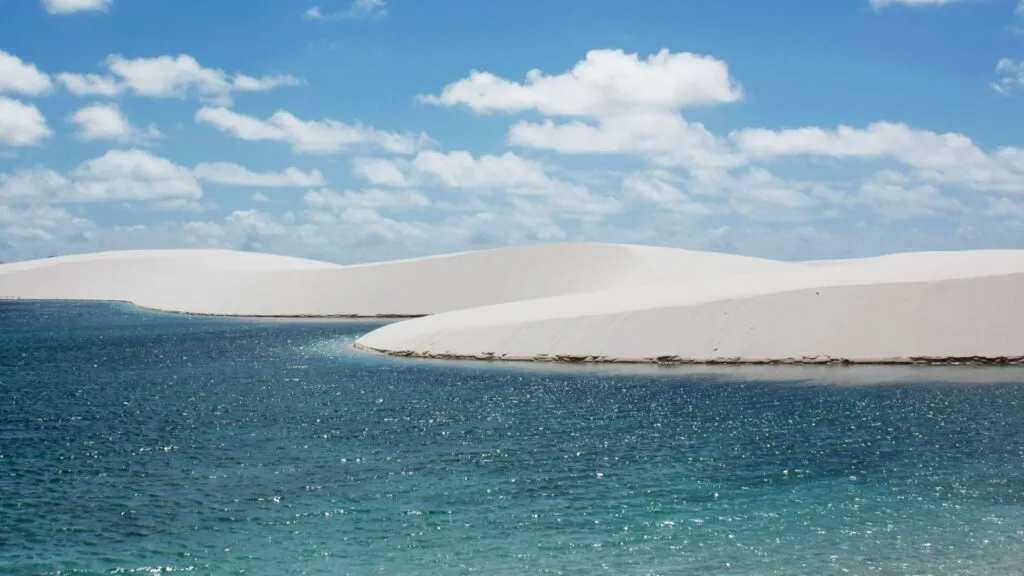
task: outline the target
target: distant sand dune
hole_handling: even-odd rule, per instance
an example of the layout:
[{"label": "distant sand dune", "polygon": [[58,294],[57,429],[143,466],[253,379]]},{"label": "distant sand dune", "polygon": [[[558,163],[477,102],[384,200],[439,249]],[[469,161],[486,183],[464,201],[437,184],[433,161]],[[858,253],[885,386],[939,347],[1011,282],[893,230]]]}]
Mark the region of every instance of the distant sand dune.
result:
[{"label": "distant sand dune", "polygon": [[295,258],[218,250],[182,250],[111,252],[0,265],[0,298],[127,301],[146,308],[196,314],[251,316],[427,316],[383,326],[356,341],[359,349],[415,357],[557,361],[695,363],[1024,363],[1024,250],[909,253],[857,260],[785,262],[667,248],[606,244],[568,243],[472,252],[356,266],[344,266]]},{"label": "distant sand dune", "polygon": [[109,300],[130,302],[145,308],[196,314],[243,316],[416,316],[513,301],[683,279],[708,273],[711,268],[723,273],[749,269],[773,269],[790,265],[767,260],[671,249],[605,244],[570,243],[472,252],[363,265],[347,266],[280,256],[221,250],[164,250],[111,252],[61,257],[0,265],[0,297],[63,300]]}]

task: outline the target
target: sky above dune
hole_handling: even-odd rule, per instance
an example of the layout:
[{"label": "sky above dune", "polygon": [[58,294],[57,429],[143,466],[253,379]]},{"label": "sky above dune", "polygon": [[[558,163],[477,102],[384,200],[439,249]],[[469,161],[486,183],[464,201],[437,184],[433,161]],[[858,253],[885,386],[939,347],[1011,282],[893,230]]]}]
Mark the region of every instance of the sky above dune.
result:
[{"label": "sky above dune", "polygon": [[355,262],[530,243],[579,240],[655,244],[791,259],[857,256],[911,250],[1024,247],[1024,4],[1013,0],[544,1],[410,0],[191,2],[160,0],[0,0],[0,261],[123,248],[224,247]]}]

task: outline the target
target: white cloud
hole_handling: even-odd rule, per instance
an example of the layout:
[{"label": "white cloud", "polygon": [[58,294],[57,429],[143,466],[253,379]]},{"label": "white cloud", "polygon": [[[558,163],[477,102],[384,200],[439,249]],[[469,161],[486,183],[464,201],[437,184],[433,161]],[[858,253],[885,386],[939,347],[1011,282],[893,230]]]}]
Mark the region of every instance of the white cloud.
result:
[{"label": "white cloud", "polygon": [[1024,192],[1024,149],[1011,147],[1001,148],[989,153],[981,149],[967,136],[955,133],[939,133],[914,129],[904,124],[880,122],[863,129],[841,126],[834,130],[812,127],[774,131],[765,129],[746,129],[734,132],[730,135],[741,151],[754,159],[766,159],[789,156],[817,156],[837,158],[892,159],[916,169],[916,175],[924,180],[961,186],[984,192]]},{"label": "white cloud", "polygon": [[706,170],[696,171],[690,175],[689,190],[692,194],[720,200],[723,203],[705,204],[712,212],[731,212],[756,221],[805,221],[815,215],[812,211],[820,206],[824,200],[836,200],[830,197],[829,190],[822,190],[817,183],[783,179],[762,168],[749,167],[737,173],[724,170]]},{"label": "white cloud", "polygon": [[739,170],[697,170],[685,177],[665,170],[632,173],[623,178],[623,191],[627,197],[657,205],[661,211],[687,215],[739,215],[754,221],[827,221],[854,207],[864,207],[885,218],[900,219],[947,217],[963,212],[965,208],[961,202],[944,194],[939,186],[921,181],[899,171],[883,170],[853,182],[835,183],[782,178],[761,167],[752,166]]},{"label": "white cloud", "polygon": [[996,70],[998,77],[996,81],[991,84],[992,88],[1000,94],[1008,96],[1021,85],[1024,85],[1024,62],[1015,60],[1008,58],[1003,58],[997,63]]},{"label": "white cloud", "polygon": [[37,145],[43,140],[52,135],[52,130],[47,126],[46,119],[37,107],[21,102],[21,101],[0,96],[0,146],[20,147]]},{"label": "white cloud", "polygon": [[336,12],[326,13],[318,6],[312,6],[305,11],[302,16],[304,20],[330,20],[347,19],[380,18],[387,16],[386,0],[353,0],[351,6],[346,10]]},{"label": "white cloud", "polygon": [[200,239],[207,241],[215,239],[219,240],[224,238],[228,235],[223,226],[217,223],[208,221],[190,221],[182,225],[182,231],[186,234],[188,239],[194,242]]},{"label": "white cloud", "polygon": [[281,172],[254,172],[242,166],[230,163],[200,163],[193,170],[194,175],[201,180],[227,185],[255,187],[308,187],[321,186],[326,182],[320,171],[303,172],[296,168],[290,167]]},{"label": "white cloud", "polygon": [[375,238],[379,238],[388,241],[394,241],[406,238],[421,239],[427,236],[421,227],[414,223],[400,221],[382,216],[374,208],[348,208],[338,213],[338,220],[343,223],[357,226],[363,233]]},{"label": "white cloud", "polygon": [[245,210],[236,210],[220,221],[193,221],[178,225],[166,225],[157,230],[146,231],[124,239],[118,239],[118,245],[128,242],[131,246],[154,243],[158,246],[173,246],[188,245],[266,251],[284,254],[295,254],[302,253],[312,257],[326,258],[319,250],[349,245],[360,237],[359,230],[349,226],[340,230],[327,228],[311,223],[300,223],[294,213],[275,214],[253,209]]},{"label": "white cloud", "polygon": [[[52,250],[58,245],[64,245],[92,240],[98,227],[90,220],[72,215],[68,210],[60,207],[44,205],[31,205],[20,208],[0,205],[0,247],[5,245],[16,249],[21,246],[43,245]],[[34,255],[34,257],[54,255],[53,251]]]},{"label": "white cloud", "polygon": [[486,154],[476,158],[466,151],[457,151],[446,153],[427,150],[419,153],[412,162],[413,169],[419,174],[440,182],[444,186],[450,188],[475,189],[520,187],[531,188],[550,186],[552,182],[541,165],[534,161],[524,159],[510,152],[498,156]]},{"label": "white cloud", "polygon": [[0,93],[12,93],[27,96],[38,96],[50,92],[52,88],[52,82],[49,76],[38,69],[34,64],[26,63],[16,56],[0,49]]},{"label": "white cloud", "polygon": [[360,158],[353,159],[352,166],[352,174],[366,180],[374,185],[394,187],[403,187],[408,185],[406,177],[395,161],[377,158]]},{"label": "white cloud", "polygon": [[411,153],[430,140],[424,135],[403,134],[378,130],[360,123],[348,124],[329,119],[304,121],[285,111],[278,111],[265,120],[238,113],[224,107],[204,107],[195,114],[195,121],[208,124],[225,133],[246,141],[275,141],[289,143],[295,152],[320,155],[338,153],[357,146],[372,146],[396,153]]},{"label": "white cloud", "polygon": [[873,210],[882,216],[899,219],[906,218],[933,217],[941,214],[961,211],[965,208],[960,202],[943,194],[937,187],[931,184],[915,183],[905,175],[895,171],[883,171],[875,174],[860,186],[854,202],[867,205]]},{"label": "white cloud", "polygon": [[115,78],[93,74],[60,73],[56,75],[57,80],[71,93],[80,96],[114,96],[122,93],[122,86]]},{"label": "white cloud", "polygon": [[[312,191],[304,197],[305,203],[311,207],[306,212],[307,217],[317,226],[317,235],[322,239],[337,231],[347,236],[346,241],[351,242],[351,233],[356,232],[363,241],[378,242],[399,242],[412,239],[419,241],[427,237],[423,226],[417,223],[396,220],[382,215],[378,211],[378,207],[394,207],[396,200],[390,196],[390,192],[377,190],[359,193],[348,191],[342,194],[331,191]],[[404,197],[414,193],[400,191],[399,196]]]},{"label": "white cloud", "polygon": [[549,119],[542,122],[518,122],[509,129],[507,140],[510,145],[555,151],[566,154],[623,154],[644,156],[660,164],[669,165],[720,167],[743,164],[743,160],[701,124],[689,122],[676,112],[634,112],[618,115],[606,115],[593,124],[579,121],[556,124]]},{"label": "white cloud", "polygon": [[151,139],[163,137],[161,133],[153,124],[144,130],[132,125],[124,115],[116,104],[98,104],[81,108],[72,115],[70,120],[79,126],[79,136],[86,140],[114,140],[122,142],[141,142]]},{"label": "white cloud", "polygon": [[155,200],[172,199],[199,200],[202,196],[202,189],[191,171],[164,158],[157,157],[138,149],[112,150],[98,158],[84,162],[70,173],[75,181],[75,199],[82,201],[136,200]]},{"label": "white cloud", "polygon": [[311,207],[337,211],[355,208],[386,209],[403,209],[427,207],[432,203],[424,194],[414,191],[383,190],[376,187],[362,191],[347,190],[340,192],[327,189],[311,190],[304,195],[304,202]]},{"label": "white cloud", "polygon": [[251,210],[237,210],[233,212],[225,218],[225,222],[229,227],[233,226],[248,234],[252,234],[264,236],[282,235],[287,233],[287,227],[282,223],[277,221],[274,215],[250,209]]},{"label": "white cloud", "polygon": [[1024,204],[1019,203],[1004,197],[992,198],[987,199],[988,206],[985,212],[986,215],[995,218],[1010,219],[1020,221],[1024,221]]},{"label": "white cloud", "polygon": [[469,77],[448,85],[439,96],[420,96],[422,102],[446,106],[463,106],[477,113],[535,111],[545,116],[581,118],[557,124],[554,120],[516,122],[508,131],[507,142],[513,146],[549,150],[567,154],[606,154],[639,155],[665,165],[698,166],[732,166],[742,164],[742,160],[701,124],[687,121],[678,111],[687,107],[734,102],[743,99],[743,90],[730,75],[726,62],[708,56],[664,50],[644,58],[618,50],[592,50],[568,72],[548,76],[537,70],[530,71],[524,83],[513,82],[486,72],[474,71]]},{"label": "white cloud", "polygon": [[[498,155],[483,155],[476,157],[465,151],[439,152],[430,149],[419,152],[410,162],[377,164],[373,170],[367,169],[365,165],[357,164],[355,172],[375,184],[383,186],[399,183],[404,186],[427,186],[487,194],[498,192],[516,202],[516,198],[533,197],[537,206],[544,205],[561,212],[566,217],[593,219],[621,211],[623,205],[614,197],[595,195],[585,186],[551,177],[540,162],[523,158],[509,152]],[[452,207],[464,209],[468,206],[453,203]],[[402,175],[400,180],[393,172]]]},{"label": "white cloud", "polygon": [[42,0],[42,4],[48,13],[53,14],[69,14],[84,11],[107,11],[113,4],[113,0]]},{"label": "white cloud", "polygon": [[167,212],[201,212],[217,207],[214,203],[209,202],[204,204],[196,200],[185,198],[171,198],[160,200],[153,200],[150,204],[151,209]]},{"label": "white cloud", "polygon": [[559,184],[550,177],[542,164],[536,161],[523,158],[511,152],[495,155],[486,154],[476,157],[466,151],[439,152],[432,150],[422,150],[410,161],[402,161],[371,158],[356,158],[353,162],[353,173],[375,185],[397,187],[420,185],[469,190],[514,189],[538,189],[555,187]]},{"label": "white cloud", "polygon": [[70,197],[71,181],[63,175],[55,171],[39,167],[17,171],[11,175],[0,173],[0,199],[10,202],[18,202],[38,204],[58,203]]},{"label": "white cloud", "polygon": [[[536,113],[541,118],[514,118],[505,138],[514,151],[479,154],[463,151],[438,152],[426,135],[384,131],[358,123],[302,119],[284,110],[258,117],[208,103],[193,118],[240,140],[287,143],[296,153],[324,155],[351,152],[381,157],[355,156],[349,168],[368,188],[330,190],[319,170],[254,171],[237,164],[214,162],[187,168],[138,150],[115,150],[63,173],[36,167],[0,176],[0,219],[27,205],[54,209],[54,222],[62,222],[56,203],[137,202],[161,210],[202,210],[204,182],[250,187],[242,201],[268,202],[269,188],[306,188],[301,210],[283,214],[239,209],[223,219],[92,230],[99,237],[88,246],[209,245],[362,260],[535,241],[584,240],[667,242],[782,256],[815,254],[811,242],[831,242],[817,254],[840,247],[865,252],[917,245],[916,222],[897,227],[885,219],[960,218],[991,239],[985,226],[1020,221],[1021,201],[965,195],[958,187],[996,194],[1024,193],[1024,148],[983,149],[965,135],[936,133],[886,121],[855,128],[745,129],[721,136],[683,115],[688,107],[738,101],[744,94],[724,63],[714,58],[665,52],[643,58],[618,51],[595,50],[564,74],[548,75],[533,71],[520,83],[477,71],[424,101],[478,112]],[[198,96],[216,103],[241,90],[266,90],[290,82],[273,76],[256,77],[205,68],[186,56],[130,60],[112,56],[101,74],[60,74],[54,78],[71,93],[110,96],[126,93],[156,97]],[[134,130],[116,106],[89,106],[74,114],[86,133],[118,140]],[[57,227],[26,225],[18,231],[18,242],[63,243]],[[587,165],[572,157],[561,166],[544,151],[570,155],[636,156]],[[869,176],[857,176],[840,166],[841,178],[827,180],[824,172],[839,161],[821,162],[817,158],[841,159]],[[862,219],[879,232],[846,231]],[[260,209],[275,208],[296,198],[284,194]],[[782,158],[803,158],[811,162],[777,162]],[[848,238],[872,238],[870,247]],[[0,112],[0,142],[7,128]]]},{"label": "white cloud", "polygon": [[269,91],[281,87],[297,86],[301,84],[301,81],[291,75],[283,74],[266,75],[259,77],[255,77],[239,74],[234,77],[232,81],[232,88],[237,91],[254,92]]},{"label": "white cloud", "polygon": [[[750,169],[742,174],[730,196],[730,200],[735,208],[740,208],[741,212],[747,211],[751,204],[777,206],[789,212],[813,206],[818,202],[799,185],[780,178],[763,169]],[[761,215],[761,210],[754,210],[753,215],[757,216]]]},{"label": "white cloud", "polygon": [[730,76],[726,63],[711,57],[689,53],[672,53],[665,49],[642,60],[637,54],[628,54],[620,50],[593,50],[569,72],[552,76],[535,69],[528,72],[524,83],[507,80],[488,72],[473,71],[469,77],[450,84],[437,96],[419,96],[420,101],[441,106],[464,106],[477,113],[536,111],[547,116],[594,117],[623,114],[635,110],[657,111],[677,110],[685,107],[732,102],[742,99],[742,89]]},{"label": "white cloud", "polygon": [[138,149],[111,150],[102,156],[82,163],[65,175],[43,168],[35,168],[16,172],[12,175],[0,175],[0,198],[16,201],[34,203],[137,201],[166,202],[159,207],[170,209],[195,208],[203,195],[202,189],[190,170],[163,158],[157,157]]},{"label": "white cloud", "polygon": [[119,77],[126,88],[138,95],[156,97],[183,97],[189,89],[196,89],[202,96],[222,101],[232,90],[249,91],[262,91],[284,86],[292,86],[299,83],[296,78],[286,75],[265,76],[258,78],[242,75],[231,76],[222,70],[202,67],[194,57],[186,55],[126,59],[117,54],[106,59],[110,72]]},{"label": "white cloud", "polygon": [[622,192],[627,199],[656,206],[659,211],[669,211],[677,214],[696,215],[709,215],[715,212],[716,208],[709,204],[694,199],[692,194],[685,192],[681,189],[687,184],[685,179],[668,171],[660,169],[635,172],[626,175],[622,180]]},{"label": "white cloud", "polygon": [[627,174],[622,183],[623,191],[627,197],[661,204],[665,204],[678,201],[686,197],[677,186],[680,178],[672,173],[662,170],[656,170],[648,172],[638,172]]},{"label": "white cloud", "polygon": [[889,155],[904,156],[918,154],[922,144],[927,146],[930,152],[956,146],[969,145],[969,140],[957,135],[938,135],[933,133],[913,130],[905,124],[883,123],[874,123],[863,129],[846,126],[841,126],[834,130],[812,127],[778,130],[752,128],[737,131],[730,135],[743,152],[753,157],[766,158],[795,155],[816,155],[845,158],[856,157],[868,158]]},{"label": "white cloud", "polygon": [[100,95],[109,96],[129,92],[139,96],[159,98],[183,98],[194,91],[205,101],[224,105],[230,103],[232,92],[268,91],[276,88],[300,85],[301,81],[291,75],[281,74],[256,77],[240,74],[231,75],[220,69],[203,67],[193,56],[184,55],[128,59],[115,53],[104,60],[107,75],[63,73],[57,75],[58,80],[72,93],[78,95]]}]

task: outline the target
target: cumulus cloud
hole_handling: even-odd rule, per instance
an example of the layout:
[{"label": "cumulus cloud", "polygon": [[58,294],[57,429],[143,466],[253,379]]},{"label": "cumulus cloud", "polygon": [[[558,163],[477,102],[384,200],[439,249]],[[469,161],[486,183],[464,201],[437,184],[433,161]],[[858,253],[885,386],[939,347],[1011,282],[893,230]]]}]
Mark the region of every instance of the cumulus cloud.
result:
[{"label": "cumulus cloud", "polygon": [[594,122],[575,121],[558,123],[548,120],[539,123],[522,121],[514,124],[508,132],[507,141],[511,145],[577,155],[584,154],[616,154],[645,156],[662,165],[725,167],[742,164],[744,160],[700,123],[689,122],[676,112],[633,112],[606,116]]},{"label": "cumulus cloud", "polygon": [[195,92],[204,101],[225,105],[230,103],[232,93],[264,91],[301,84],[300,80],[288,74],[274,74],[257,77],[241,74],[230,74],[221,69],[204,67],[194,57],[187,55],[128,58],[115,54],[105,58],[106,75],[82,74],[66,72],[57,75],[57,79],[69,91],[77,95],[110,96],[127,92],[140,96],[156,98],[183,98]]},{"label": "cumulus cloud", "polygon": [[166,199],[199,200],[202,196],[202,188],[189,170],[170,161],[138,149],[123,150],[112,150],[98,158],[84,162],[73,170],[71,175],[75,182],[73,199],[81,201],[138,200],[162,200]]},{"label": "cumulus cloud", "polygon": [[689,166],[734,166],[743,161],[701,124],[684,119],[681,111],[690,107],[737,102],[743,98],[743,89],[731,76],[726,63],[711,56],[662,50],[645,58],[618,50],[592,50],[569,71],[549,76],[538,70],[530,70],[522,83],[505,79],[488,72],[473,71],[468,77],[445,86],[440,95],[418,97],[422,102],[449,107],[460,106],[476,113],[536,111],[539,115],[573,120],[517,121],[508,131],[507,140],[510,145],[576,155],[591,154],[639,155],[664,165]]},{"label": "cumulus cloud", "polygon": [[461,106],[477,113],[536,111],[547,116],[592,117],[618,115],[634,110],[656,111],[673,110],[694,106],[735,102],[743,98],[742,89],[730,75],[726,63],[713,57],[689,53],[673,53],[664,49],[643,59],[637,54],[628,54],[621,50],[593,50],[569,72],[549,76],[536,69],[529,71],[523,83],[511,81],[485,71],[473,71],[467,78],[448,84],[439,95],[423,95],[418,98],[423,103],[449,107]]},{"label": "cumulus cloud", "polygon": [[996,70],[998,79],[990,85],[996,92],[1006,96],[1010,95],[1018,88],[1024,84],[1024,62],[1015,60],[1008,58],[1003,58],[997,63]]},{"label": "cumulus cloud", "polygon": [[914,168],[920,178],[936,182],[958,185],[984,192],[1024,192],[1024,148],[1006,147],[987,153],[965,135],[954,133],[939,133],[911,128],[907,124],[879,122],[862,129],[844,126],[833,129],[810,127],[780,130],[758,129],[746,129],[733,132],[730,136],[744,154],[753,159],[766,159],[790,156],[813,156],[837,158],[892,159]]},{"label": "cumulus cloud", "polygon": [[511,152],[496,155],[484,154],[477,157],[466,151],[441,152],[433,150],[422,150],[409,160],[391,160],[375,158],[357,158],[353,160],[353,173],[375,185],[398,187],[417,185],[437,186],[450,189],[483,190],[502,188],[543,188],[557,186],[540,162],[523,158]]},{"label": "cumulus cloud", "polygon": [[81,96],[116,96],[122,92],[123,88],[117,79],[112,77],[92,74],[59,73],[56,77],[58,82],[73,94]]},{"label": "cumulus cloud", "polygon": [[226,134],[248,141],[274,141],[288,143],[296,153],[321,155],[338,153],[357,147],[375,147],[396,153],[411,153],[429,141],[426,135],[383,131],[358,123],[350,124],[328,119],[305,121],[286,111],[278,111],[266,119],[245,115],[223,107],[204,107],[194,115],[197,122],[207,124]]},{"label": "cumulus cloud", "polygon": [[915,182],[904,174],[895,171],[887,170],[875,174],[862,184],[851,201],[866,205],[879,214],[888,218],[900,219],[930,217],[966,210],[961,202],[942,193],[938,187],[932,184]]},{"label": "cumulus cloud", "polygon": [[97,11],[104,12],[110,9],[113,4],[113,0],[41,0],[42,5],[48,13],[57,15],[88,11]]},{"label": "cumulus cloud", "polygon": [[7,98],[0,96],[0,146],[20,147],[36,145],[52,135],[52,131],[48,126],[45,118],[38,108],[15,99]]},{"label": "cumulus cloud", "polygon": [[304,202],[311,207],[335,210],[344,210],[353,208],[388,209],[406,209],[428,207],[431,203],[429,198],[420,192],[408,190],[385,190],[377,188],[371,188],[366,190],[359,191],[347,190],[340,192],[327,189],[311,190],[304,195]]},{"label": "cumulus cloud", "polygon": [[621,185],[623,196],[633,202],[651,204],[660,210],[673,212],[678,214],[701,215],[709,215],[717,211],[713,206],[694,198],[694,194],[683,190],[688,184],[686,179],[672,172],[661,169],[655,169],[628,173],[622,180]]},{"label": "cumulus cloud", "polygon": [[358,157],[352,161],[352,174],[375,185],[395,187],[403,187],[409,184],[404,172],[395,161],[381,158],[374,158]]},{"label": "cumulus cloud", "polygon": [[[515,202],[531,196],[531,205],[544,206],[560,212],[563,216],[595,220],[622,211],[622,203],[612,196],[596,194],[583,185],[552,176],[540,162],[524,158],[510,152],[497,155],[474,156],[466,151],[439,152],[432,150],[422,150],[412,160],[397,162],[375,161],[374,169],[367,170],[367,159],[358,159],[354,170],[376,185],[387,186],[389,181],[400,182],[402,186],[420,186],[462,191],[482,195],[498,194]],[[395,171],[402,176],[400,181],[395,175]],[[455,203],[453,207],[462,207]]]},{"label": "cumulus cloud", "polygon": [[[87,242],[94,239],[95,232],[100,228],[88,219],[73,215],[65,208],[47,205],[31,205],[23,207],[16,207],[0,205],[0,246],[7,245],[14,248],[24,245],[46,246],[48,251],[59,245],[64,246]],[[32,256],[53,255],[50,251]]]},{"label": "cumulus cloud", "polygon": [[[1024,192],[1024,151],[1013,146],[985,152],[964,134],[937,133],[890,122],[878,122],[863,128],[841,126],[835,129],[812,127],[778,130],[753,128],[734,131],[726,137],[715,135],[702,124],[685,119],[680,111],[692,105],[733,102],[742,98],[742,91],[724,63],[711,57],[683,53],[677,55],[664,50],[645,59],[618,51],[592,51],[568,72],[550,76],[533,69],[522,84],[479,71],[446,87],[440,95],[420,97],[423,102],[445,106],[460,106],[477,113],[535,111],[543,116],[576,118],[569,120],[516,121],[508,130],[507,143],[513,146],[573,155],[611,154],[643,157],[657,165],[695,170],[731,170],[784,157],[796,156],[853,159],[895,160],[912,168],[914,177],[926,183],[963,187],[984,192]],[[776,186],[772,195],[794,198]],[[1004,63],[1002,70],[1009,72],[1014,67]]]},{"label": "cumulus cloud", "polygon": [[[366,187],[330,189],[320,170],[251,168],[227,162],[201,162],[190,169],[138,149],[114,150],[64,173],[35,167],[0,176],[0,210],[51,207],[57,223],[61,203],[138,202],[162,210],[203,210],[202,182],[251,187],[242,197],[265,204],[269,188],[307,188],[296,211],[279,214],[240,208],[223,217],[125,228],[90,229],[93,246],[181,243],[368,259],[528,242],[573,239],[652,242],[752,252],[779,257],[810,257],[815,241],[834,250],[857,237],[876,242],[855,250],[894,249],[902,237],[889,220],[906,220],[906,230],[917,229],[913,219],[941,218],[989,233],[984,224],[1024,221],[1012,194],[1024,192],[1024,150],[1012,147],[985,150],[964,134],[934,132],[894,122],[880,122],[860,127],[746,128],[723,134],[687,117],[690,108],[741,101],[745,94],[725,63],[709,56],[664,51],[646,57],[615,50],[595,50],[564,72],[531,72],[517,82],[477,71],[420,101],[479,114],[532,114],[511,119],[506,135],[507,152],[475,153],[463,150],[440,151],[425,134],[381,130],[358,122],[302,118],[282,109],[266,116],[246,115],[218,102],[239,91],[272,89],[290,82],[208,69],[183,56],[132,60],[109,58],[103,74],[57,74],[55,80],[71,93],[104,96],[198,97],[207,102],[193,119],[239,141],[284,143],[303,156],[355,153],[349,169]],[[139,134],[116,106],[92,105],[74,114],[82,136],[126,142],[125,134]],[[26,103],[0,97],[0,141],[9,145],[33,123],[45,129],[36,142],[49,135],[42,113]],[[25,226],[21,238],[57,237],[54,227]],[[20,124],[14,126],[4,104],[18,107]],[[616,155],[597,164],[582,162],[586,155]],[[296,201],[293,194],[280,193],[272,207]],[[832,222],[856,223],[863,227],[850,232]]]},{"label": "cumulus cloud", "polygon": [[325,184],[325,179],[319,170],[304,172],[292,166],[280,172],[255,172],[237,164],[217,162],[218,163],[200,163],[193,170],[194,175],[201,180],[225,185],[255,187],[281,188],[294,187],[310,187],[321,186]]},{"label": "cumulus cloud", "polygon": [[308,191],[302,199],[309,208],[306,212],[307,216],[320,227],[328,229],[356,229],[362,235],[391,242],[412,238],[421,239],[426,236],[423,226],[417,223],[402,221],[380,214],[381,210],[398,211],[425,207],[430,205],[430,200],[420,192],[405,190],[400,191],[373,189],[358,191],[347,190],[342,192],[325,189]]},{"label": "cumulus cloud", "polygon": [[419,175],[427,177],[449,188],[476,189],[499,188],[534,188],[551,186],[553,182],[538,162],[524,159],[510,152],[499,155],[483,155],[476,158],[466,151],[457,151],[446,153],[427,150],[419,153],[412,162],[412,167]]},{"label": "cumulus cloud", "polygon": [[50,92],[53,84],[49,76],[38,69],[34,64],[26,63],[16,56],[0,49],[0,93],[11,93],[26,96],[39,96]]},{"label": "cumulus cloud", "polygon": [[123,142],[140,142],[163,137],[162,133],[153,124],[144,129],[133,126],[115,104],[99,104],[84,107],[78,110],[71,116],[70,120],[79,127],[78,136],[85,140],[113,140]]},{"label": "cumulus cloud", "polygon": [[139,149],[109,150],[102,156],[81,163],[65,175],[46,168],[32,168],[5,175],[0,174],[0,199],[38,204],[81,203],[124,201],[174,202],[154,205],[170,209],[198,209],[203,192],[191,170]]}]

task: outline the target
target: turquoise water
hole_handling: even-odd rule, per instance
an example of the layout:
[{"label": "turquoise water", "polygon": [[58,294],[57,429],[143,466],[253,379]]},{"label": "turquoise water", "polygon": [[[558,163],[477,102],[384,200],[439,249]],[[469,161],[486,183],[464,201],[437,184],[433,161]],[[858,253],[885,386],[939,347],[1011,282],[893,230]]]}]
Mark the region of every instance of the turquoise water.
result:
[{"label": "turquoise water", "polygon": [[624,370],[408,362],[355,354],[346,345],[372,325],[336,322],[258,322],[155,314],[109,304],[1,303],[0,319],[0,574],[206,573],[210,574],[1015,574],[1024,562],[1024,370],[994,368],[892,369]]}]

